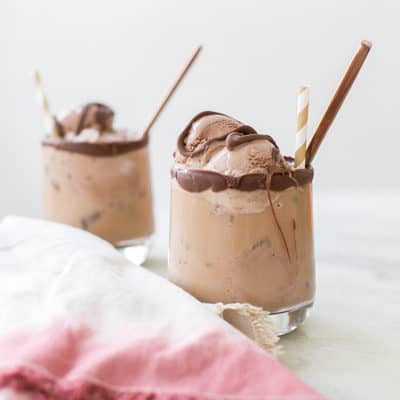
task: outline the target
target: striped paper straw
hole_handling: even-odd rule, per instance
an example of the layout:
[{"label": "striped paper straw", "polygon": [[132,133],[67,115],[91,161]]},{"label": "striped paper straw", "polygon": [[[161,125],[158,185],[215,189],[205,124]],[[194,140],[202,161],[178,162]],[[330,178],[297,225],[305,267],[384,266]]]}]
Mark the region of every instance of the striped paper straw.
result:
[{"label": "striped paper straw", "polygon": [[42,85],[41,77],[39,71],[35,70],[33,76],[33,81],[35,89],[38,102],[40,107],[42,111],[44,121],[45,129],[46,134],[48,134],[53,137],[57,137],[58,136],[54,120],[50,112],[49,107],[48,101],[45,95]]},{"label": "striped paper straw", "polygon": [[298,91],[297,106],[297,123],[296,140],[295,163],[295,167],[304,168],[305,164],[307,140],[308,119],[309,109],[309,86],[303,85],[300,86]]}]

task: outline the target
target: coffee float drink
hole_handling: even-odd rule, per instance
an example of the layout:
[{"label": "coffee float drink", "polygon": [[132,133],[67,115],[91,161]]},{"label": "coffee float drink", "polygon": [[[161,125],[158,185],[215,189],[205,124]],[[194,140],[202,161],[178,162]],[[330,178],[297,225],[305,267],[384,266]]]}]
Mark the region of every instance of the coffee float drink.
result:
[{"label": "coffee float drink", "polygon": [[90,103],[59,115],[56,119],[57,138],[46,137],[42,142],[44,167],[44,215],[49,219],[71,225],[91,232],[105,239],[119,248],[147,239],[153,232],[152,196],[150,176],[148,145],[148,136],[138,137],[133,132],[115,129],[113,125],[114,113],[108,106],[98,103]]},{"label": "coffee float drink", "polygon": [[172,172],[170,228],[169,279],[202,301],[230,303],[236,302],[251,303],[273,313],[288,313],[309,307],[313,301],[315,289],[312,209],[312,188],[313,170],[309,168],[294,168],[292,159],[281,155],[279,148],[271,136],[259,134],[251,127],[223,114],[212,112],[203,112],[193,118],[178,139]]}]

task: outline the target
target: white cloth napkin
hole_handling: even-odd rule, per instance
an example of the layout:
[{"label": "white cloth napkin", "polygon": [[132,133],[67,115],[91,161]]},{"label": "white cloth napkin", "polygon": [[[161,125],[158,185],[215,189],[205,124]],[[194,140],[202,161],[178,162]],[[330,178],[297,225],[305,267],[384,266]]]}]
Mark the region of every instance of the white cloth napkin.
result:
[{"label": "white cloth napkin", "polygon": [[[234,400],[295,399],[322,399],[320,395],[303,383],[273,357],[188,294],[163,278],[130,263],[108,243],[83,231],[62,225],[43,221],[9,216],[0,225],[0,388],[10,389],[39,399],[63,399],[184,400],[229,399]],[[231,309],[239,308],[238,316],[256,312],[250,307],[213,305],[219,314],[226,314]],[[263,332],[253,323],[253,327],[257,335]]]}]

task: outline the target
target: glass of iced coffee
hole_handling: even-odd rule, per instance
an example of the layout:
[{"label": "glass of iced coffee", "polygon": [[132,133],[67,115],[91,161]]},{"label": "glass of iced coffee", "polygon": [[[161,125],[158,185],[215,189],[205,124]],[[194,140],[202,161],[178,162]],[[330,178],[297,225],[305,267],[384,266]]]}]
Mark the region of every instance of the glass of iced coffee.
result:
[{"label": "glass of iced coffee", "polygon": [[44,170],[44,214],[46,218],[86,230],[105,239],[124,251],[128,258],[139,264],[143,263],[147,256],[151,237],[154,228],[153,223],[152,197],[147,134],[141,137],[132,132],[115,129],[113,125],[114,113],[112,109],[102,103],[89,103],[63,113],[55,118],[56,137],[46,137],[42,142]]},{"label": "glass of iced coffee", "polygon": [[271,312],[278,334],[288,333],[303,322],[313,302],[315,289],[312,204],[312,188],[313,170],[309,168],[294,168],[292,159],[282,156],[276,142],[268,135],[258,134],[253,128],[223,114],[211,112],[203,112],[194,117],[179,137],[174,157],[175,162],[172,173],[170,221],[169,279],[189,292],[203,302],[250,303]]}]

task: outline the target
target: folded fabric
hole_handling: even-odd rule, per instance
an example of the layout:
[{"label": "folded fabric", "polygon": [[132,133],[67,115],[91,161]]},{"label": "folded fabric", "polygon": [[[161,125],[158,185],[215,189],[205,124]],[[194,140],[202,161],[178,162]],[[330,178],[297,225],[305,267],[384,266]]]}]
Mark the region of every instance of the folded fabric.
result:
[{"label": "folded fabric", "polygon": [[0,225],[0,388],[26,393],[28,398],[47,399],[199,400],[212,400],[323,399],[319,394],[302,382],[272,356],[186,293],[159,276],[131,264],[110,245],[98,238],[80,230],[53,223],[17,217],[8,217]]}]

